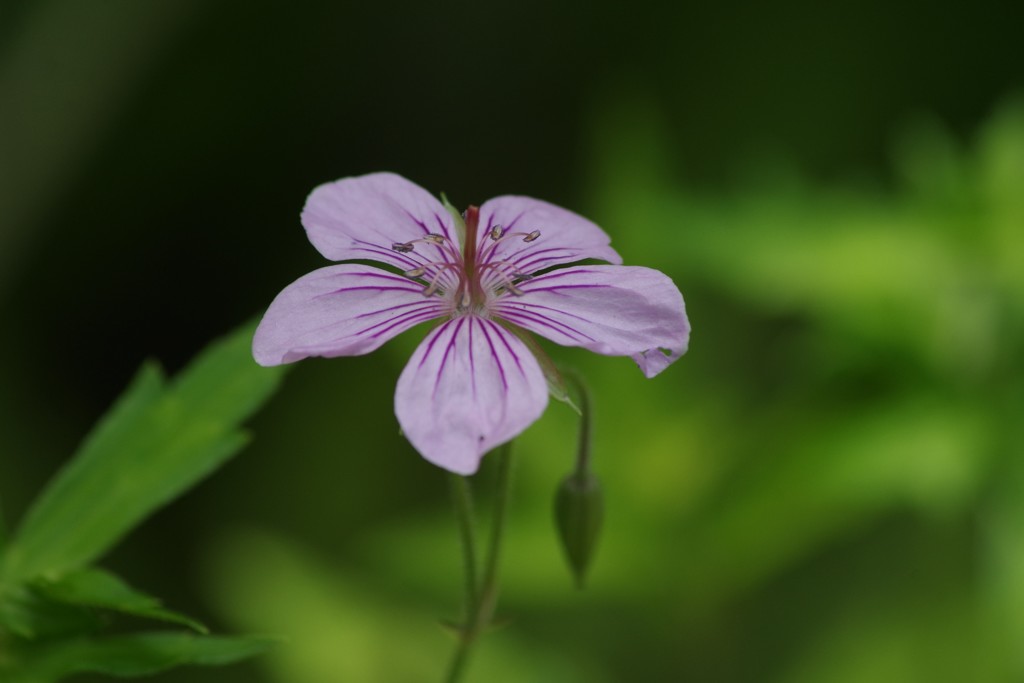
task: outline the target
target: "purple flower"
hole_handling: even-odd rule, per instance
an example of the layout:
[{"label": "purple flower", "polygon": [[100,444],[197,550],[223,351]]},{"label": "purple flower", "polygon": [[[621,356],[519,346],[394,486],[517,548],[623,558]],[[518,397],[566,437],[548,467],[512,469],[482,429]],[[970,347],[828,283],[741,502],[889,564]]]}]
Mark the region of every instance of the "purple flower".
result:
[{"label": "purple flower", "polygon": [[[622,259],[609,245],[609,237],[597,226],[578,215],[539,200],[517,196],[496,197],[460,216],[417,185],[391,173],[376,173],[320,185],[309,196],[301,217],[311,243],[329,260],[345,262],[316,270],[286,287],[271,304],[255,334],[252,351],[257,362],[268,367],[314,356],[333,357],[365,354],[418,323],[441,320],[418,347],[398,380],[394,408],[404,434],[427,460],[458,474],[472,474],[487,451],[517,436],[543,413],[549,397],[546,376],[529,346],[528,330],[565,346],[579,346],[604,355],[632,356],[647,377],[653,377],[686,351],[690,330],[681,293],[667,276],[652,269],[614,265],[569,265],[590,258],[620,265]],[[356,261],[377,261],[382,267],[367,266]]]}]

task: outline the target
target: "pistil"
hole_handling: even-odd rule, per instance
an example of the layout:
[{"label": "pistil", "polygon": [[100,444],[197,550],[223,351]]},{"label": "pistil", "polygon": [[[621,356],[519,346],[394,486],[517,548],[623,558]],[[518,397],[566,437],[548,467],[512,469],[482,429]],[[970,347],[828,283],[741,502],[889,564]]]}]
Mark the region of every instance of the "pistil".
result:
[{"label": "pistil", "polygon": [[465,278],[461,285],[460,308],[470,308],[484,307],[487,298],[481,286],[477,271],[477,261],[478,251],[477,238],[479,226],[479,207],[470,205],[465,212],[466,238],[463,247],[463,258],[465,273]]},{"label": "pistil", "polygon": [[516,284],[532,278],[530,274],[520,271],[514,262],[507,260],[492,261],[499,245],[510,238],[520,238],[522,242],[529,243],[538,239],[541,234],[539,230],[528,232],[512,232],[500,224],[492,226],[487,233],[489,239],[478,245],[480,214],[478,206],[469,206],[463,216],[465,227],[465,240],[460,253],[454,240],[439,234],[431,233],[407,242],[395,242],[390,246],[393,251],[403,254],[414,252],[417,244],[429,244],[440,247],[447,253],[449,259],[425,263],[403,272],[405,276],[416,280],[429,276],[423,291],[424,296],[431,296],[448,288],[441,286],[442,275],[451,271],[458,277],[450,298],[458,312],[481,311],[486,307],[488,299],[486,289],[493,289],[495,294],[505,291],[517,296],[523,294]]}]

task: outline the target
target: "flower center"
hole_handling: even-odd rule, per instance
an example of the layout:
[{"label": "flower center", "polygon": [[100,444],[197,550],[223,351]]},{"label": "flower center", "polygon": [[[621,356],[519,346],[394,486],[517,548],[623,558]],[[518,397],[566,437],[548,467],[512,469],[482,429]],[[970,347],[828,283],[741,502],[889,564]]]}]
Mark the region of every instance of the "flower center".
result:
[{"label": "flower center", "polygon": [[422,283],[424,296],[436,295],[450,297],[453,307],[453,315],[471,312],[481,314],[486,313],[488,301],[506,293],[518,296],[523,294],[516,284],[532,278],[532,274],[523,272],[511,260],[493,260],[499,244],[519,237],[523,242],[530,243],[540,238],[540,231],[524,232],[512,232],[500,225],[493,225],[488,234],[489,239],[478,245],[479,207],[470,206],[464,214],[465,226],[465,243],[461,251],[451,239],[442,235],[431,233],[410,242],[396,242],[391,245],[392,250],[402,254],[414,253],[418,244],[434,245],[439,248],[441,259],[423,262],[420,266],[404,271],[404,276]]}]

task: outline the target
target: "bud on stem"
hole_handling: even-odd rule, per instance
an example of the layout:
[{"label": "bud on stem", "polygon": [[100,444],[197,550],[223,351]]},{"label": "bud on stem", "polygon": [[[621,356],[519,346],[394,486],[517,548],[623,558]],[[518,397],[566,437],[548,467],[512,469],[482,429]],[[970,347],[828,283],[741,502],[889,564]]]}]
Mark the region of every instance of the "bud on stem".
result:
[{"label": "bud on stem", "polygon": [[586,574],[595,551],[603,519],[603,498],[599,480],[592,474],[588,473],[584,478],[574,473],[564,478],[556,494],[555,507],[556,520],[563,547],[578,588],[583,588]]},{"label": "bud on stem", "polygon": [[603,496],[599,480],[590,470],[591,420],[591,402],[586,388],[580,377],[574,373],[568,373],[564,376],[576,390],[579,399],[580,427],[576,462],[574,471],[563,479],[556,493],[555,502],[555,518],[561,541],[578,588],[582,588],[586,574],[595,552],[603,520]]}]

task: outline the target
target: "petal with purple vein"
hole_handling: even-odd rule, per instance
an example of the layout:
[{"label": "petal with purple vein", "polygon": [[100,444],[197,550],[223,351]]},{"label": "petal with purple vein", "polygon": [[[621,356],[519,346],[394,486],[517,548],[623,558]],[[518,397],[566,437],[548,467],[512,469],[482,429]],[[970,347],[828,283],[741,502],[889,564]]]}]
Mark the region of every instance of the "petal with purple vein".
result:
[{"label": "petal with purple vein", "polygon": [[[300,218],[311,242],[327,258],[335,261],[355,259],[380,261],[406,271],[439,261],[451,261],[460,249],[451,216],[441,203],[424,189],[394,173],[376,173],[347,178],[317,186],[309,196]],[[417,243],[409,253],[399,253],[392,248],[392,244],[412,242],[429,234],[438,234],[450,240],[447,244]]]},{"label": "petal with purple vein", "polygon": [[506,295],[492,304],[494,315],[565,346],[579,346],[601,354],[632,356],[646,376],[653,377],[684,353],[688,346],[690,328],[682,296],[670,278],[656,270],[641,267],[596,265],[572,267],[553,271],[519,284],[521,296]]},{"label": "petal with purple vein", "polygon": [[549,399],[546,381],[535,358],[520,340],[493,321],[474,316],[462,316],[446,322],[431,332],[414,353],[399,379],[395,399],[395,411],[403,432],[413,445],[428,461],[458,474],[468,475],[475,472],[483,455],[493,448],[517,436],[543,413]]},{"label": "petal with purple vein", "polygon": [[440,298],[423,296],[421,285],[401,276],[365,265],[343,264],[319,269],[300,278],[288,286],[274,299],[255,332],[252,353],[259,364],[267,366],[293,362],[311,356],[329,357],[359,355],[372,351],[388,340],[419,323],[443,316],[444,304]]},{"label": "petal with purple vein", "polygon": [[[511,262],[520,273],[531,274],[551,266],[573,263],[585,259],[597,259],[616,264],[622,263],[621,257],[610,246],[610,237],[594,223],[570,211],[543,201],[521,196],[502,196],[487,201],[480,207],[480,229],[478,243],[485,262]],[[496,242],[491,237],[492,230],[499,225],[505,237]],[[524,237],[536,231],[540,234],[530,242],[524,242]]]}]

